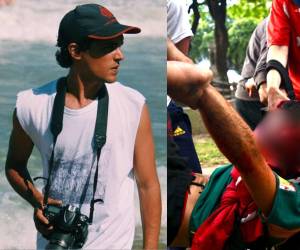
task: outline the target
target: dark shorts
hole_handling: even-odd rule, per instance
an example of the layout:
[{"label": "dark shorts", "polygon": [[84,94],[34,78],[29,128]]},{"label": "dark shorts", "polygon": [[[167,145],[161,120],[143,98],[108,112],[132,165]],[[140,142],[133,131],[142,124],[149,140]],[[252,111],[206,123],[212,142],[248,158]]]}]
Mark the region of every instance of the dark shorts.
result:
[{"label": "dark shorts", "polygon": [[169,245],[172,243],[176,236],[180,227],[186,192],[191,182],[194,178],[191,173],[191,170],[188,169],[186,160],[178,155],[177,147],[173,141],[168,138],[168,150],[167,181],[168,179],[167,186],[167,244]]},{"label": "dark shorts", "polygon": [[192,133],[192,128],[190,120],[187,114],[183,111],[182,107],[176,105],[174,101],[171,101],[167,108],[171,121],[173,133],[173,139],[176,144],[179,148],[179,155],[184,156],[182,157],[187,157],[187,165],[193,172],[198,173],[202,173],[201,167],[195,147],[193,142]]}]

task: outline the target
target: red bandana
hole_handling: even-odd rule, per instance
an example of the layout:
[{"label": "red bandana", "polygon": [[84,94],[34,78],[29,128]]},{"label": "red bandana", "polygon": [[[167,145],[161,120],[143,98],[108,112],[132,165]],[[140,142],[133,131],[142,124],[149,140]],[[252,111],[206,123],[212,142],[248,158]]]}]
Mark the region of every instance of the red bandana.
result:
[{"label": "red bandana", "polygon": [[239,225],[242,238],[245,243],[253,242],[263,235],[263,226],[257,212],[258,210],[241,178],[239,173],[235,167],[231,172],[232,180],[231,182],[227,187],[222,196],[219,207],[213,212],[197,230],[194,236],[191,249],[194,250],[205,250],[209,249],[220,250],[224,249],[226,242],[232,234],[237,218],[241,218]]}]

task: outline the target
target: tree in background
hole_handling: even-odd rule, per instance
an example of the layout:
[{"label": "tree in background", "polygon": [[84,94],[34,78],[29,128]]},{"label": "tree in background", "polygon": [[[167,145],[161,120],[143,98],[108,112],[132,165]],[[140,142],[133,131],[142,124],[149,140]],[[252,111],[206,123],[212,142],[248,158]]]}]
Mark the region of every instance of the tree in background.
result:
[{"label": "tree in background", "polygon": [[214,64],[218,73],[218,78],[221,80],[227,80],[227,62],[226,57],[227,59],[228,39],[228,35],[226,25],[226,8],[227,4],[226,0],[208,0],[206,1],[209,11],[209,12],[214,21],[214,45],[215,43],[214,55],[210,56],[214,58]]},{"label": "tree in background", "polygon": [[258,24],[256,19],[251,18],[241,18],[243,19],[238,19],[231,24],[229,30],[228,29],[229,39],[229,43],[230,45],[228,49],[228,55],[227,60],[229,68],[231,68],[239,72],[241,72],[246,54],[246,51],[250,37],[252,33]]},{"label": "tree in background", "polygon": [[191,27],[193,34],[196,34],[200,18],[199,6],[204,3],[199,4],[197,0],[193,0],[193,1],[188,10],[188,12],[189,14],[191,10],[193,11],[193,15],[192,28]]},{"label": "tree in background", "polygon": [[200,61],[206,58],[210,60],[213,71],[215,72],[218,79],[227,80],[227,67],[231,68],[240,72],[245,55],[247,45],[251,35],[257,24],[268,15],[269,11],[267,4],[271,2],[270,0],[239,0],[235,1],[225,0],[206,0],[203,2],[198,4],[198,9],[201,17],[199,21],[198,28],[192,43],[191,57],[196,61]]}]

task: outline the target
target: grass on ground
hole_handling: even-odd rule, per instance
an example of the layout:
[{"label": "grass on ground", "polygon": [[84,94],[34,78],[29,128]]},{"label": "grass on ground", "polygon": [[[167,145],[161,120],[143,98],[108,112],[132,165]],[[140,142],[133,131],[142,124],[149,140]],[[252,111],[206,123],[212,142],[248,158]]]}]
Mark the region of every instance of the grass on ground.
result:
[{"label": "grass on ground", "polygon": [[214,167],[228,163],[228,161],[219,150],[214,142],[211,137],[207,134],[201,134],[193,137],[194,142],[196,150],[197,153],[202,167],[205,168],[210,167]]}]

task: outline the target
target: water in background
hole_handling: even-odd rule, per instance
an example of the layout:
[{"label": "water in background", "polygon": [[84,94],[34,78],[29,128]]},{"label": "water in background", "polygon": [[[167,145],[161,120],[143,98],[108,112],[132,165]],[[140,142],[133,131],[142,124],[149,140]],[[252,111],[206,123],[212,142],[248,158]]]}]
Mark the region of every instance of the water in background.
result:
[{"label": "water in background", "polygon": [[[32,208],[14,192],[5,178],[4,167],[11,127],[11,117],[15,104],[17,91],[35,87],[68,73],[56,64],[54,56],[56,50],[55,43],[58,25],[63,14],[75,6],[86,1],[66,0],[40,1],[36,0],[18,1],[14,5],[0,8],[0,123],[0,240],[0,249],[31,249],[35,247],[35,231],[32,219]],[[143,33],[139,36],[126,36],[123,48],[125,59],[121,64],[119,81],[138,90],[144,94],[147,99],[151,115],[155,141],[158,172],[160,178],[163,201],[163,212],[161,241],[166,243],[166,151],[166,119],[165,98],[166,94],[165,73],[165,41],[163,37],[165,33],[165,4],[163,0],[136,1],[132,0],[119,0],[111,1],[94,1],[109,7],[121,22],[142,27]],[[31,175],[36,176],[41,175],[41,161],[38,153],[35,149],[28,164]],[[138,204],[138,199],[136,194],[136,238],[138,242],[142,235]]]}]

